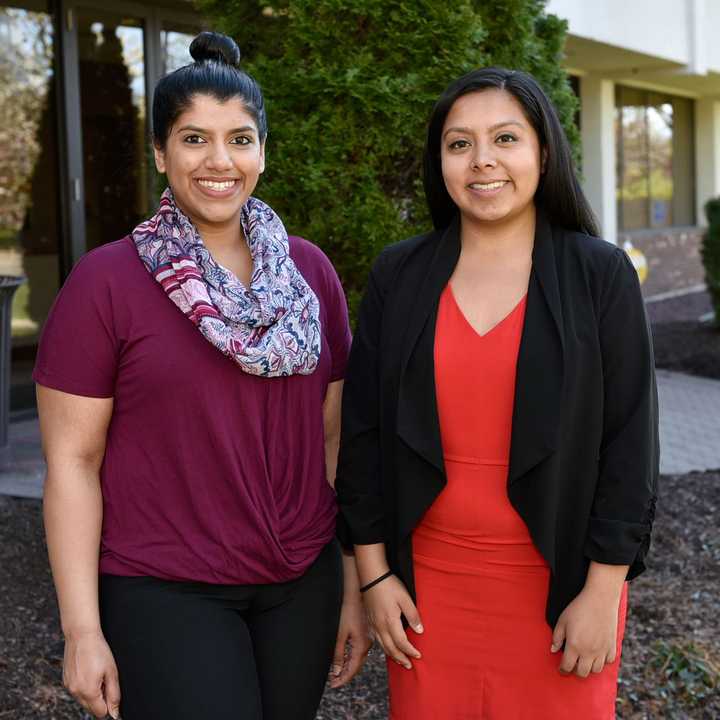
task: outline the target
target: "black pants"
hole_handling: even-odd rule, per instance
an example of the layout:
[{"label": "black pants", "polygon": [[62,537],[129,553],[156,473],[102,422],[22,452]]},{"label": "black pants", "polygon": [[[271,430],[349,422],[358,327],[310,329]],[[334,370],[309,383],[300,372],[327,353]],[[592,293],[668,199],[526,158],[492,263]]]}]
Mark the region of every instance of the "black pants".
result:
[{"label": "black pants", "polygon": [[337,542],[332,541],[300,579],[279,584],[229,586],[190,582],[170,582],[147,577],[100,576],[101,625],[118,665],[122,697],[120,710],[123,720],[314,720],[323,691],[335,645],[342,594],[342,566]]}]

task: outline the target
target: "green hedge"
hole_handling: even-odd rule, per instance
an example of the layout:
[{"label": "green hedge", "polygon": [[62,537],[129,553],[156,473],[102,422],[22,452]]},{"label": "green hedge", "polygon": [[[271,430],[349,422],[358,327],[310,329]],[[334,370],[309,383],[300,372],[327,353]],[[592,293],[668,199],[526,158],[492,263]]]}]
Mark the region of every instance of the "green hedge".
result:
[{"label": "green hedge", "polygon": [[712,199],[705,204],[705,211],[709,227],[703,238],[701,254],[705,270],[706,283],[710,294],[715,314],[716,325],[720,328],[720,199]]},{"label": "green hedge", "polygon": [[353,312],[373,258],[385,245],[430,227],[422,193],[420,169],[425,126],[433,102],[451,80],[474,68],[495,63],[532,72],[552,96],[574,147],[578,147],[574,116],[578,104],[560,64],[567,23],[545,13],[543,0],[515,0],[475,2],[466,0],[286,0],[270,5],[251,1],[197,0],[197,5],[215,28],[236,38],[243,52],[243,67],[261,83],[267,99],[269,127],[267,169],[256,192],[279,212],[290,232],[303,235],[321,246],[336,264]]}]

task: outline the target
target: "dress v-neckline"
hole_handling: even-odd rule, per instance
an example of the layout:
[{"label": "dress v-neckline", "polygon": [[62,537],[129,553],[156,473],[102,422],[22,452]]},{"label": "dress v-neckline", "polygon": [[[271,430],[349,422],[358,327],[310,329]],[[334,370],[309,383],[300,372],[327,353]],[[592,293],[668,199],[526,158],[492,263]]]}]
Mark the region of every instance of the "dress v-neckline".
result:
[{"label": "dress v-neckline", "polygon": [[453,304],[465,323],[475,336],[481,339],[485,339],[492,334],[508,321],[519,309],[524,304],[527,297],[527,291],[517,303],[504,317],[482,334],[474,327],[465,314],[456,299],[451,283],[448,283],[447,288]]}]

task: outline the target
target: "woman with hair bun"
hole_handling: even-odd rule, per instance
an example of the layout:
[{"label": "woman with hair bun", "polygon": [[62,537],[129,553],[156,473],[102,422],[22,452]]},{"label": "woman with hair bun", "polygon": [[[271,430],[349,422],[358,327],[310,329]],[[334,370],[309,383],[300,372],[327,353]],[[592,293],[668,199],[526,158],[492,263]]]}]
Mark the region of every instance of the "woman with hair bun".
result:
[{"label": "woman with hair bun", "polygon": [[392,720],[606,720],[613,719],[628,581],[643,571],[655,508],[658,468],[657,399],[651,342],[636,272],[623,251],[597,237],[596,223],[575,175],[569,145],[551,102],[531,75],[500,68],[484,68],[457,79],[441,94],[428,123],[423,182],[435,230],[388,247],[376,261],[361,306],[344,387],[342,437],[337,482],[339,502],[355,552],[369,619],[387,655]]},{"label": "woman with hair bun", "polygon": [[153,98],[153,144],[157,167],[169,180],[157,213],[122,239],[91,251],[76,265],[58,297],[44,329],[34,375],[48,472],[44,502],[47,539],[65,638],[64,683],[94,716],[142,720],[188,719],[313,720],[331,667],[330,686],[342,686],[358,671],[370,646],[352,557],[342,555],[335,538],[336,503],[333,487],[339,431],[340,397],[350,340],[346,303],[338,278],[326,255],[304,238],[290,237],[273,209],[251,195],[265,166],[266,113],[258,84],[238,67],[240,50],[229,37],[206,31],[189,47],[194,61],[160,80]]}]

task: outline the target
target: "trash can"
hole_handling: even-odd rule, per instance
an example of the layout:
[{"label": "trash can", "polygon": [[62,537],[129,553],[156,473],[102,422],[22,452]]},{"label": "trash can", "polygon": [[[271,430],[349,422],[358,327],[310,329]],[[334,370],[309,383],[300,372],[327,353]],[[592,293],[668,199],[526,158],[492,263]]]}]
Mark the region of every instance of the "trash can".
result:
[{"label": "trash can", "polygon": [[8,437],[10,402],[11,337],[12,301],[14,294],[18,287],[26,281],[26,277],[18,276],[0,276],[0,451],[8,446]]}]

